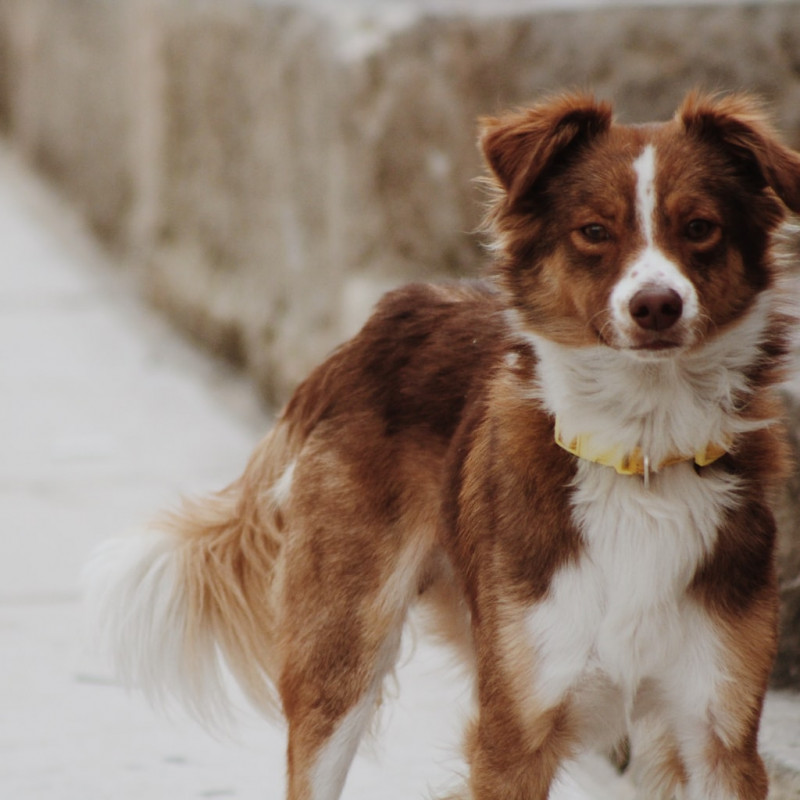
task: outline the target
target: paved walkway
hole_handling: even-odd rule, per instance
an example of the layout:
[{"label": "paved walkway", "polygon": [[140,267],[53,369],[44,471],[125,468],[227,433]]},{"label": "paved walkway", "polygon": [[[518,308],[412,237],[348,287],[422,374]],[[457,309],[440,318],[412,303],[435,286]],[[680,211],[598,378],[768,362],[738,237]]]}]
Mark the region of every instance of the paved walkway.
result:
[{"label": "paved walkway", "polygon": [[[283,730],[244,714],[235,740],[214,738],[182,717],[169,721],[115,684],[109,671],[85,646],[79,591],[79,571],[93,545],[141,521],[180,493],[220,487],[236,475],[268,421],[249,386],[228,369],[199,355],[138,303],[134,287],[94,247],[76,218],[0,149],[0,442],[0,750],[0,797],[21,800],[171,800],[220,797],[279,800],[283,792]],[[344,796],[353,800],[410,800],[446,786],[462,765],[458,758],[459,722],[467,703],[467,691],[440,651],[422,643],[399,674],[400,696],[388,706],[375,754],[358,757]],[[572,780],[560,791],[559,800],[624,800],[624,789],[584,792]]]}]

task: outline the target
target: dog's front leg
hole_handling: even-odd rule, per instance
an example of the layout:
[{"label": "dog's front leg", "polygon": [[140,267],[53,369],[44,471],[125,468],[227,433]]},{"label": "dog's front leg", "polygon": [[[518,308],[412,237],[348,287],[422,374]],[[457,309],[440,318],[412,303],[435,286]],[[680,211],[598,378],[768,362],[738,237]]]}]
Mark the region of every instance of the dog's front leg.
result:
[{"label": "dog's front leg", "polygon": [[768,778],[757,748],[758,717],[760,710],[760,696],[749,693],[747,685],[730,683],[728,698],[716,698],[704,708],[700,705],[691,712],[684,714],[677,724],[679,745],[686,770],[685,799],[690,800],[766,800],[768,793]]},{"label": "dog's front leg", "polygon": [[762,707],[777,645],[778,598],[772,553],[775,531],[773,518],[760,501],[744,507],[719,530],[715,555],[693,581],[692,596],[697,612],[695,622],[686,628],[685,647],[663,677],[666,698],[676,714],[676,732],[688,773],[686,800],[766,800],[768,793],[768,776],[758,752],[758,736]]},{"label": "dog's front leg", "polygon": [[475,631],[478,677],[478,716],[469,730],[466,744],[470,771],[471,800],[547,800],[553,780],[563,760],[572,754],[579,734],[567,692],[553,703],[543,703],[536,690],[536,653],[524,640],[522,625],[524,610],[512,607],[485,609],[481,616],[481,624]]},{"label": "dog's front leg", "polygon": [[468,736],[468,756],[470,764],[471,800],[547,800],[553,780],[563,759],[568,753],[572,739],[564,706],[553,709],[523,725],[512,709],[496,707],[498,697],[481,708],[479,717]]},{"label": "dog's front leg", "polygon": [[[714,618],[699,610],[696,623],[687,629],[684,646],[670,664],[665,664],[656,686],[662,705],[658,712],[662,719],[670,721],[673,739],[682,763],[683,799],[688,800],[766,800],[768,793],[768,778],[757,747],[760,715],[772,658],[774,643],[775,596],[771,590],[764,590],[760,596],[754,597],[749,606],[736,608],[736,613],[715,609]],[[633,751],[636,759],[637,744],[634,738]],[[707,619],[705,626],[698,623],[701,619]]]}]

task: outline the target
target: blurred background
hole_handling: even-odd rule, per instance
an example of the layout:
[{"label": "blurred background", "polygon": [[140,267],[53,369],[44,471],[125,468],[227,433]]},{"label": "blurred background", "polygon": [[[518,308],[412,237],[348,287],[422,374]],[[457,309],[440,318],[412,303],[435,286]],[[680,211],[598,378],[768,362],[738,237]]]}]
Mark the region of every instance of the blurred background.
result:
[{"label": "blurred background", "polygon": [[485,260],[475,230],[483,198],[472,180],[483,172],[476,144],[478,117],[531,101],[543,92],[566,87],[587,88],[614,101],[620,119],[631,122],[668,119],[688,88],[747,89],[766,98],[789,142],[800,146],[800,4],[714,2],[710,5],[492,0],[322,0],[290,3],[265,0],[0,0],[0,125],[10,140],[81,208],[98,236],[140,268],[148,297],[197,338],[253,373],[266,397],[278,403],[334,343],[358,328],[374,298],[397,282],[475,274]]},{"label": "blurred background", "polygon": [[[103,267],[126,273],[126,285],[194,341],[246,375],[264,407],[277,408],[314,364],[361,325],[379,294],[401,282],[478,275],[486,259],[476,230],[484,198],[474,180],[483,172],[476,144],[477,119],[561,88],[585,88],[613,101],[620,121],[667,120],[689,88],[754,91],[767,102],[787,143],[800,148],[800,2],[604,2],[597,0],[295,0],[0,0],[0,133],[10,151],[61,196],[64,208],[89,229]],[[781,652],[773,680],[776,688],[800,690],[800,477],[794,476],[782,499],[780,564],[783,601]],[[784,750],[780,770],[800,772],[800,731],[777,735]],[[795,445],[800,423],[796,380],[785,392]],[[258,408],[247,412],[243,443],[266,418]],[[3,256],[3,282],[21,267]],[[157,324],[144,336],[151,344],[166,334]],[[212,385],[238,380],[225,368]]]}]

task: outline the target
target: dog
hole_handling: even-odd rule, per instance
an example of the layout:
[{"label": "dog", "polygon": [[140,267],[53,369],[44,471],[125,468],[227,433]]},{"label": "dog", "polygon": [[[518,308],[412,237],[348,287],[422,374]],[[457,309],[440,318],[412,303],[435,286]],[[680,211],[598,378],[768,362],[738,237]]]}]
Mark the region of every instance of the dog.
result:
[{"label": "dog", "polygon": [[121,675],[161,698],[174,694],[203,714],[219,700],[223,661],[258,708],[281,711],[288,722],[288,800],[335,800],[396,658],[408,610],[421,601],[474,676],[476,711],[464,738],[469,772],[464,796],[477,800],[546,800],[561,764],[585,748],[630,743],[631,769],[642,797],[699,800],[764,800],[769,782],[756,747],[762,704],[776,648],[775,524],[769,507],[786,474],[787,458],[775,388],[782,379],[793,325],[776,241],[788,211],[800,212],[800,157],[779,141],[758,102],[748,96],[692,92],[669,122],[635,126],[617,124],[610,105],[581,92],[553,96],[529,108],[482,120],[481,145],[492,190],[487,219],[493,257],[485,280],[403,287],[384,296],[359,334],[340,347],[300,385],[238,480],[211,498],[186,502],[140,535],[108,542],[96,555],[89,572]]}]

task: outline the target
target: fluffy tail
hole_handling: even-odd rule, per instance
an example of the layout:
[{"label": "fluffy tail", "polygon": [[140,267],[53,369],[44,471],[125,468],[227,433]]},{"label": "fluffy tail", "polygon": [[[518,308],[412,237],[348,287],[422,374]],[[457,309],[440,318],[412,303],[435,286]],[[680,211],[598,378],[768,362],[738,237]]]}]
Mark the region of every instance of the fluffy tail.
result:
[{"label": "fluffy tail", "polygon": [[108,646],[120,678],[130,685],[140,686],[152,700],[162,705],[172,696],[203,721],[216,721],[230,713],[222,663],[226,664],[250,700],[266,714],[277,708],[271,676],[276,676],[274,583],[275,565],[280,548],[280,514],[271,486],[275,481],[275,463],[268,439],[259,447],[242,479],[210,498],[184,503],[179,512],[168,515],[139,534],[106,542],[94,554],[86,569],[87,598],[99,634]]}]

